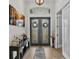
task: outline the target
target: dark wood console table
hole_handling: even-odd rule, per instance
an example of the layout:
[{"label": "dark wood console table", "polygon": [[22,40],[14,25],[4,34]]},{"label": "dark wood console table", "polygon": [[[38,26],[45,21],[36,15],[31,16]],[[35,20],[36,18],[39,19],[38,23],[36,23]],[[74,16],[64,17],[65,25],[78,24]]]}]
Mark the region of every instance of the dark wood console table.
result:
[{"label": "dark wood console table", "polygon": [[[28,49],[30,45],[28,40],[25,40],[21,42],[17,45],[15,46],[10,45],[12,46],[9,46],[9,58],[11,59],[22,59],[22,58],[25,53],[27,49],[27,47]],[[13,52],[16,51],[17,52],[17,56],[14,58],[13,57]],[[26,46],[26,45],[28,41],[28,46]],[[23,46],[23,50],[22,48]],[[22,51],[22,52],[21,53],[21,51]]]},{"label": "dark wood console table", "polygon": [[20,59],[20,55],[19,48],[18,46],[10,46],[9,48],[10,52],[9,50],[10,58],[11,59],[13,59],[13,53],[15,50],[17,53],[17,55],[14,59]]}]

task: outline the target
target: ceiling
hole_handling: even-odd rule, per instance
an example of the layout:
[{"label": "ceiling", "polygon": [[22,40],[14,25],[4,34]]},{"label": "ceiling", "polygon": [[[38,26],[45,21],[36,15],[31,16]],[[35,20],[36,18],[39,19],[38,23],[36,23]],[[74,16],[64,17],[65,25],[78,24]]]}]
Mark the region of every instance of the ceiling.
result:
[{"label": "ceiling", "polygon": [[[36,0],[25,0],[23,1],[30,2],[34,2]],[[51,0],[43,0],[47,2],[49,1],[53,1]]]}]

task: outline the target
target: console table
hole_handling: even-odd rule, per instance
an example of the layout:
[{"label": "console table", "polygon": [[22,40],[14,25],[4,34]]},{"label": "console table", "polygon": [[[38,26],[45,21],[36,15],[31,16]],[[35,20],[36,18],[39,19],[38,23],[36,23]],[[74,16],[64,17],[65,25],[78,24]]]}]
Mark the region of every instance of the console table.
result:
[{"label": "console table", "polygon": [[[22,58],[26,51],[29,47],[30,45],[28,40],[25,40],[21,42],[16,46],[11,46],[13,45],[9,46],[9,55],[10,53],[9,57],[10,56],[9,58],[11,59],[22,59]],[[13,58],[13,52],[16,51],[17,55],[15,58]]]},{"label": "console table", "polygon": [[[19,47],[17,46],[10,46],[9,48],[10,52],[9,50],[10,55],[10,59],[16,59],[20,59],[20,54]],[[13,57],[13,52],[16,51],[17,52],[17,56],[14,58]]]}]

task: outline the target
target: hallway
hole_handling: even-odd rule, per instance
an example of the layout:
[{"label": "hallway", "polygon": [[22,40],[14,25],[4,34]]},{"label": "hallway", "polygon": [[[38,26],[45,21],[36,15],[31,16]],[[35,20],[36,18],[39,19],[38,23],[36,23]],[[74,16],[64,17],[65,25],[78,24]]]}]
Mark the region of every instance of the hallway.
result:
[{"label": "hallway", "polygon": [[[10,0],[9,3],[9,41],[10,55],[10,59],[23,59],[21,58],[26,59],[65,59],[63,58],[68,59],[70,59],[70,0]],[[43,46],[41,47],[41,45],[45,45]],[[41,48],[39,48],[40,45]],[[43,52],[38,52],[41,51]],[[38,44],[39,46],[37,46]],[[36,56],[37,55],[39,56]],[[43,57],[40,57],[41,56]]]},{"label": "hallway", "polygon": [[[41,46],[43,47],[45,52],[45,56],[46,58],[44,59],[64,59],[64,57],[63,57],[61,48],[55,49],[57,48],[53,48],[46,46]],[[38,46],[31,46],[30,49],[27,50],[23,58],[24,59],[33,59],[35,52],[36,48],[38,48]]]}]

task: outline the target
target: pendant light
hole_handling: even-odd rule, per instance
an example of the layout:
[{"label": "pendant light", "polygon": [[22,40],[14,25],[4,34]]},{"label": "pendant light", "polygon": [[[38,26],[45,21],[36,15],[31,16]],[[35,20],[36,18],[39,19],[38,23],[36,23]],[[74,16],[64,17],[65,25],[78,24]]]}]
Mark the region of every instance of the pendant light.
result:
[{"label": "pendant light", "polygon": [[36,4],[38,5],[42,5],[44,2],[44,0],[35,0]]}]

